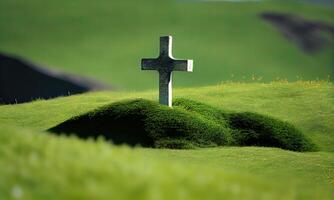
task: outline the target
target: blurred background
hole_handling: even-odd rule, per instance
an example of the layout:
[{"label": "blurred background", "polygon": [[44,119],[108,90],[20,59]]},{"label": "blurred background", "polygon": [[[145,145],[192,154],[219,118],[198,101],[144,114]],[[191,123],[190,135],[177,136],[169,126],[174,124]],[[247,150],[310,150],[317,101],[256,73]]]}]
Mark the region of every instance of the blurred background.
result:
[{"label": "blurred background", "polygon": [[[334,74],[334,2],[330,0],[311,0],[307,1],[279,0],[248,1],[198,0],[101,0],[97,1],[85,0],[59,0],[55,1],[35,0],[0,0],[0,53],[24,59],[47,69],[55,69],[61,72],[83,76],[120,90],[134,90],[157,89],[158,77],[155,71],[140,71],[140,59],[146,57],[157,57],[159,50],[159,35],[173,35],[173,54],[175,58],[194,59],[194,73],[174,72],[174,87],[190,87],[210,85],[225,81],[254,81],[269,82],[277,79],[302,80],[333,80]],[[20,78],[11,75],[11,80],[20,83]],[[10,87],[7,82],[6,88]],[[2,76],[6,76],[2,71]],[[2,83],[3,88],[6,83]]]}]

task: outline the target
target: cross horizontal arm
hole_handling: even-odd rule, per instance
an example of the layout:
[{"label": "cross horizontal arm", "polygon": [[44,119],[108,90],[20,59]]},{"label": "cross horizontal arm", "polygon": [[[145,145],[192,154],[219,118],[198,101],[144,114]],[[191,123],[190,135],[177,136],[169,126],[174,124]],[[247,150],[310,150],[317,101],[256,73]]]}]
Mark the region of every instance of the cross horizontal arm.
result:
[{"label": "cross horizontal arm", "polygon": [[159,67],[160,63],[158,59],[146,58],[145,58],[141,60],[141,69],[144,70],[157,70]]},{"label": "cross horizontal arm", "polygon": [[173,65],[172,63],[173,69],[173,70],[178,71],[183,71],[192,72],[193,70],[193,60],[173,60]]}]

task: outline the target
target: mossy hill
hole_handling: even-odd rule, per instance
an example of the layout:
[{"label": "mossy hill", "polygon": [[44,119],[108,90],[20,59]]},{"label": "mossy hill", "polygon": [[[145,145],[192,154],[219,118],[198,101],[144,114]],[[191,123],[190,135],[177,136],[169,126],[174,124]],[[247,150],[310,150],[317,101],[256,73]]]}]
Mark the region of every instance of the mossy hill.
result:
[{"label": "mossy hill", "polygon": [[227,112],[215,107],[191,100],[183,99],[177,99],[174,103],[174,108],[160,105],[156,102],[143,99],[136,99],[117,102],[111,104],[79,116],[74,117],[50,129],[51,132],[60,133],[75,134],[82,138],[96,138],[102,136],[116,144],[140,145],[144,147],[167,148],[189,148],[238,145],[236,146],[253,146],[276,147],[296,151],[311,151],[315,149],[314,145],[294,126],[286,122],[264,115],[248,112]]}]

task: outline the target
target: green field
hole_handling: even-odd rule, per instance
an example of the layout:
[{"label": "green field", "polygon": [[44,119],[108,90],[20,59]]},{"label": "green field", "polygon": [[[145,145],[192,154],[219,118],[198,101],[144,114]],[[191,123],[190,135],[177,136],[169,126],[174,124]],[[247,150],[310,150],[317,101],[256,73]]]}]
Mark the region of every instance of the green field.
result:
[{"label": "green field", "polygon": [[291,81],[301,78],[305,80],[325,79],[334,77],[334,39],[330,42],[324,50],[313,55],[305,54],[294,44],[286,39],[270,24],[258,17],[263,11],[274,11],[293,14],[312,20],[319,20],[334,24],[334,8],[330,6],[295,3],[291,1],[272,1],[235,3],[229,2],[196,2],[177,0],[167,0],[119,1],[101,0],[97,2],[85,0],[61,0],[53,1],[31,0],[0,0],[0,51],[16,54],[47,66],[95,78],[115,86],[120,89],[132,90],[151,89],[156,88],[157,77],[155,72],[140,71],[140,59],[144,57],[154,57],[158,55],[159,36],[170,34],[174,36],[174,55],[178,58],[194,59],[194,73],[175,73],[175,87],[192,87],[216,84],[224,80],[250,81],[253,76],[264,81],[274,80],[278,77],[282,79],[286,78]]},{"label": "green field", "polygon": [[142,98],[156,100],[156,91],[136,92],[107,92],[91,93],[45,101],[41,100],[25,104],[0,106],[0,199],[7,199],[81,199],[219,199],[223,198],[234,199],[334,199],[334,173],[334,85],[328,82],[299,82],[294,83],[276,82],[268,84],[256,83],[229,83],[206,87],[175,89],[175,96],[191,99],[232,111],[249,111],[270,115],[289,122],[295,125],[320,148],[319,152],[301,153],[274,148],[252,147],[228,147],[181,150],[154,149],[137,147],[115,146],[101,139],[95,142],[91,140],[85,141],[73,137],[55,136],[43,131],[72,117],[113,102],[125,99]]},{"label": "green field", "polygon": [[[58,1],[28,0],[0,0],[0,51],[21,56],[37,63],[56,69],[93,78],[114,86],[119,90],[95,92],[15,105],[0,105],[0,200],[15,199],[39,200],[51,199],[127,199],[144,200],[173,199],[177,200],[228,199],[311,199],[334,199],[334,64],[334,39],[330,39],[326,48],[315,54],[304,53],[294,44],[286,39],[270,24],[259,17],[262,12],[273,11],[298,15],[305,18],[334,24],[334,7],[293,1],[225,2],[207,2],[180,0],[159,0],[126,1],[106,0],[92,1],[84,0]],[[317,146],[318,151],[304,153],[274,148],[248,146],[244,147],[228,146],[182,150],[145,148],[114,145],[102,138],[86,140],[52,134],[46,131],[71,118],[122,100],[145,99],[157,101],[157,72],[140,70],[140,58],[156,57],[159,49],[159,38],[163,35],[173,35],[174,57],[194,60],[194,73],[175,72],[173,79],[174,83],[173,97],[198,101],[226,111],[237,112],[253,112],[270,116],[294,125]]]}]

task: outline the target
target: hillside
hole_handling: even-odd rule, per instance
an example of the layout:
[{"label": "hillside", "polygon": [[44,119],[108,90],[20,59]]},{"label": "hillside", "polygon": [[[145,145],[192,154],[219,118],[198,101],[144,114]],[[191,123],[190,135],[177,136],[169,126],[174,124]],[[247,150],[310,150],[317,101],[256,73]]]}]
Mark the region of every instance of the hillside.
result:
[{"label": "hillside", "polygon": [[[174,98],[183,97],[219,107],[225,110],[240,111],[244,112],[248,111],[262,114],[266,114],[291,123],[295,125],[313,140],[315,141],[322,150],[330,151],[334,151],[334,138],[330,133],[334,133],[333,120],[334,107],[333,106],[334,90],[332,83],[324,82],[312,82],[300,81],[295,83],[277,82],[268,84],[258,83],[247,84],[243,83],[228,83],[205,87],[176,89],[174,92]],[[11,124],[30,127],[39,131],[44,131],[74,116],[79,115],[102,106],[119,100],[140,98],[155,99],[157,95],[155,91],[148,91],[144,92],[105,92],[91,93],[46,101],[42,100],[30,103],[11,106],[12,105],[4,105],[0,107],[0,124]]]},{"label": "hillside", "polygon": [[273,148],[253,147],[235,147],[209,148],[190,150],[162,150],[111,145],[102,139],[96,141],[50,135],[44,131],[72,117],[119,100],[138,98],[155,99],[157,92],[109,92],[91,93],[45,101],[41,100],[25,104],[0,106],[0,177],[0,197],[16,199],[20,197],[27,199],[92,199],[107,199],[111,197],[119,199],[204,199],[216,199],[222,197],[233,199],[332,199],[334,195],[333,190],[334,148],[334,125],[334,87],[332,83],[324,82],[300,82],[295,83],[277,82],[268,84],[256,83],[249,84],[239,83],[229,83],[206,87],[175,89],[175,96],[191,99],[233,111],[250,111],[273,116],[293,124],[319,146],[320,152],[300,153]]},{"label": "hillside", "polygon": [[40,64],[101,80],[121,89],[131,90],[152,89],[156,87],[157,77],[155,72],[142,72],[139,67],[141,57],[157,57],[159,36],[170,34],[174,36],[174,54],[176,58],[185,58],[194,59],[194,73],[175,73],[175,87],[190,87],[216,84],[223,80],[237,80],[248,81],[252,79],[260,79],[264,81],[271,81],[278,77],[292,80],[301,79],[308,80],[334,78],[333,67],[334,42],[332,38],[323,50],[314,54],[307,54],[300,50],[294,43],[289,41],[271,24],[260,18],[261,13],[272,11],[296,15],[311,20],[334,24],[333,7],[329,6],[290,1],[272,1],[250,2],[206,2],[175,0],[163,1],[144,0],[139,3],[135,1],[102,0],[95,2],[77,0],[69,1],[63,0],[53,1],[29,0],[1,0],[0,5],[0,51],[17,54]]}]

